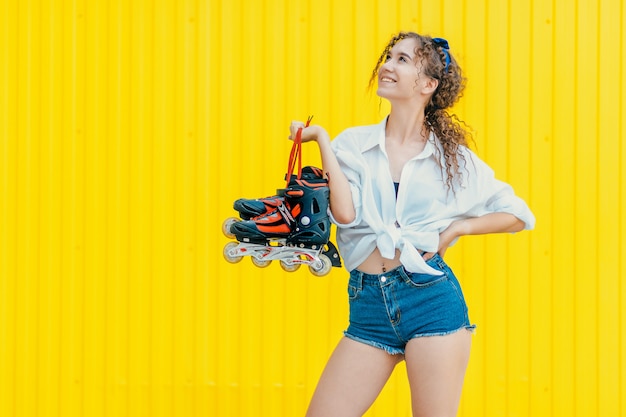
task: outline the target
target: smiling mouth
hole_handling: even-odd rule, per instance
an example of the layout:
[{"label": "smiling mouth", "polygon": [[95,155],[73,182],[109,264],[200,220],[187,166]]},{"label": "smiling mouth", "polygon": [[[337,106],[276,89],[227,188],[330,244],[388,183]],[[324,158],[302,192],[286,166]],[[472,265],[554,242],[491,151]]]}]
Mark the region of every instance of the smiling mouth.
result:
[{"label": "smiling mouth", "polygon": [[381,82],[388,83],[395,83],[396,81],[390,78],[386,77],[382,77],[380,80]]}]

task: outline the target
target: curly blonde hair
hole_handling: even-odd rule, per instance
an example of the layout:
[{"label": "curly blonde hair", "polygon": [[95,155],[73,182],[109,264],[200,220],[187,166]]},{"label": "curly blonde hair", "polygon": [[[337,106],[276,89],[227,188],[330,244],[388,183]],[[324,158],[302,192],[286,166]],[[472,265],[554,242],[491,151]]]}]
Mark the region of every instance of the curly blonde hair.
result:
[{"label": "curly blonde hair", "polygon": [[[418,34],[414,32],[401,32],[390,39],[379,58],[372,72],[369,83],[369,89],[373,87],[378,77],[378,73],[394,45],[406,38],[417,39],[415,53],[421,66],[420,72],[427,76],[438,80],[438,87],[432,95],[425,109],[425,123],[435,134],[442,145],[444,156],[446,175],[445,183],[448,189],[454,189],[453,185],[456,178],[460,181],[462,175],[460,166],[465,164],[464,154],[460,151],[460,147],[468,147],[468,140],[471,140],[471,132],[464,127],[468,126],[454,114],[450,114],[446,111],[461,98],[466,82],[461,69],[454,57],[431,37]],[[446,60],[449,56],[449,64],[446,66]]]}]

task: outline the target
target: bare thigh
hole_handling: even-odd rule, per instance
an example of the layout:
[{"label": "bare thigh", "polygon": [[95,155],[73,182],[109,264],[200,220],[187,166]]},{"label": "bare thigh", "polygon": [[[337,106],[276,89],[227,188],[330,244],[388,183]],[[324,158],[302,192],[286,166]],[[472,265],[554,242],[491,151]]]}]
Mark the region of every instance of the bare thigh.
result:
[{"label": "bare thigh", "polygon": [[391,355],[380,349],[344,337],[340,341],[330,358],[321,376],[307,412],[307,417],[314,417],[319,416],[330,417],[334,416],[343,417],[362,416],[373,403],[389,378],[396,364],[402,359],[402,355]]},{"label": "bare thigh", "polygon": [[471,333],[464,329],[449,335],[417,338],[410,340],[405,349],[405,358],[411,390],[413,417],[435,416],[442,417],[456,417],[460,400],[465,373],[469,359],[471,340]]}]

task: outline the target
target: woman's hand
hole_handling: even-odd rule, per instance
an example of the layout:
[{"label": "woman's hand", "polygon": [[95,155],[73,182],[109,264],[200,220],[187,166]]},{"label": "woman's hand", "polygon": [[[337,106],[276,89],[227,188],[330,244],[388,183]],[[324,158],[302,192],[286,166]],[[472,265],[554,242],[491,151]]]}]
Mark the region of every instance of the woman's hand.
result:
[{"label": "woman's hand", "polygon": [[329,139],[327,132],[319,125],[313,125],[306,127],[304,123],[299,121],[292,121],[290,128],[290,133],[289,139],[294,140],[297,134],[298,129],[302,129],[301,139],[303,143],[311,141],[319,141],[320,138],[324,137]]},{"label": "woman's hand", "polygon": [[445,230],[440,233],[439,238],[439,247],[437,253],[443,258],[447,250],[453,241],[457,238],[464,235],[469,234],[465,227],[466,223],[462,220],[452,222]]},{"label": "woman's hand", "polygon": [[445,230],[440,233],[439,238],[439,247],[437,252],[427,252],[422,255],[423,259],[427,261],[431,258],[436,254],[438,254],[443,258],[446,252],[450,245],[456,238],[461,236],[464,234],[463,231],[461,221],[455,221],[450,224]]}]

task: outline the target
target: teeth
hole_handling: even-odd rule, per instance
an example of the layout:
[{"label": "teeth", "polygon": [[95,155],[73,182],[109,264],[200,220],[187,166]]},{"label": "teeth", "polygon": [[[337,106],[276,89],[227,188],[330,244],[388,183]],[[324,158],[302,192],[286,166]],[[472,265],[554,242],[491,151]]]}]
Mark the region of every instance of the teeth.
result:
[{"label": "teeth", "polygon": [[384,82],[395,82],[395,81],[389,78],[385,77],[381,78],[381,81]]}]

